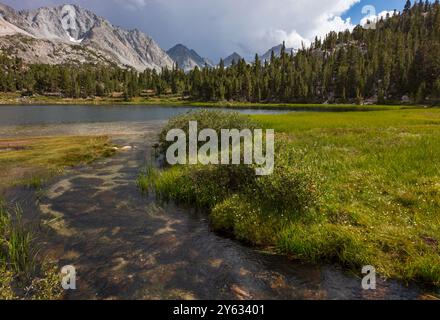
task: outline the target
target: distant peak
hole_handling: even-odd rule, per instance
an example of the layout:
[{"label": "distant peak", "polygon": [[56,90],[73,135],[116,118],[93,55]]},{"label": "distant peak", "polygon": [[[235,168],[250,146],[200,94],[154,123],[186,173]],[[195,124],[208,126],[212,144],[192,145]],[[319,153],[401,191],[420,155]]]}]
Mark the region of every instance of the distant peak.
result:
[{"label": "distant peak", "polygon": [[167,53],[178,65],[181,68],[185,71],[193,70],[196,66],[201,69],[205,67],[205,64],[212,68],[213,64],[207,59],[202,57],[194,50],[190,49],[186,46],[182,44],[177,44],[168,50]]},{"label": "distant peak", "polygon": [[77,4],[63,4],[58,6],[59,9],[68,8],[72,8],[76,10],[77,11],[89,11],[88,9],[84,8]]},{"label": "distant peak", "polygon": [[233,53],[223,60],[238,59],[242,59],[241,55],[240,55],[236,52]]},{"label": "distant peak", "polygon": [[176,44],[176,45],[169,49],[168,52],[177,51],[177,50],[182,51],[190,51],[185,45],[181,44]]}]

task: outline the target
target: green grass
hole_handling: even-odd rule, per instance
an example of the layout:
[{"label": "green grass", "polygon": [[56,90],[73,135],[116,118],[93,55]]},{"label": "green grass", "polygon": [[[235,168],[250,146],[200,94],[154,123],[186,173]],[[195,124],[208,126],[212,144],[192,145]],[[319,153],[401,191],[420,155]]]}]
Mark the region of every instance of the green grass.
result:
[{"label": "green grass", "polygon": [[323,216],[322,221],[303,224],[294,222],[282,231],[278,244],[283,251],[314,260],[333,258],[345,264],[358,266],[365,263],[374,265],[383,275],[409,280],[416,280],[440,286],[440,110],[407,110],[364,113],[302,113],[279,116],[258,116],[252,117],[268,128],[273,128],[284,136],[283,141],[299,155],[292,161],[292,165],[310,165],[320,177],[324,177],[322,184],[323,196],[319,210]]},{"label": "green grass", "polygon": [[90,163],[99,158],[109,156],[114,153],[113,147],[108,137],[92,137],[82,136],[80,137],[55,137],[0,140],[0,191],[5,188],[15,185],[23,185],[35,189],[40,189],[46,180],[55,175],[59,174],[66,168],[78,165]]},{"label": "green grass", "polygon": [[17,207],[10,209],[6,209],[4,204],[0,204],[0,299],[17,299],[21,298],[36,299],[58,299],[61,295],[60,280],[60,276],[56,269],[38,261],[37,258],[37,252],[35,240],[35,235],[23,224],[21,208]]},{"label": "green grass", "polygon": [[35,254],[31,249],[32,238],[31,234],[23,227],[22,218],[21,219],[22,213],[18,207],[8,211],[4,207],[0,207],[0,241],[2,249],[0,253],[0,263],[16,274],[29,274],[33,272],[35,268]]},{"label": "green grass", "polygon": [[235,102],[191,102],[187,105],[198,107],[214,107],[227,108],[248,109],[246,108],[255,109],[279,109],[284,110],[307,111],[367,111],[388,110],[415,109],[422,108],[421,106],[409,105],[365,105],[343,104],[309,104],[287,103],[257,103]]},{"label": "green grass", "polygon": [[338,263],[359,272],[364,265],[373,265],[383,276],[440,286],[440,109],[420,109],[367,112],[321,113],[293,113],[281,115],[258,115],[251,118],[261,126],[276,130],[276,167],[273,175],[259,178],[244,168],[231,168],[227,166],[176,166],[141,177],[139,184],[147,183],[149,190],[154,190],[159,197],[198,207],[208,211],[214,229],[228,232],[240,240],[256,245],[270,247],[277,251],[308,261]]}]

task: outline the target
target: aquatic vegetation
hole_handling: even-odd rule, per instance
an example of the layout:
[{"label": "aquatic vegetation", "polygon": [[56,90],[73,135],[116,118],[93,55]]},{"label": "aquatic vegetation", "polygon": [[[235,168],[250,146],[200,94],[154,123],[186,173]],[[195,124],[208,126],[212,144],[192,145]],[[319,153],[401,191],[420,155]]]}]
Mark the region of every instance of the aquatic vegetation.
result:
[{"label": "aquatic vegetation", "polygon": [[21,209],[17,206],[11,209],[6,209],[4,204],[0,204],[0,299],[15,299],[19,298],[38,299],[54,299],[59,298],[61,294],[60,285],[60,278],[59,274],[56,270],[37,260],[37,250],[34,235],[23,223]]},{"label": "aquatic vegetation", "polygon": [[5,265],[16,274],[22,274],[27,275],[31,273],[35,270],[35,251],[33,250],[31,245],[32,241],[32,234],[24,228],[22,221],[22,213],[20,207],[15,207],[11,213],[4,208],[0,208],[0,240],[2,249],[0,253],[0,263]]}]

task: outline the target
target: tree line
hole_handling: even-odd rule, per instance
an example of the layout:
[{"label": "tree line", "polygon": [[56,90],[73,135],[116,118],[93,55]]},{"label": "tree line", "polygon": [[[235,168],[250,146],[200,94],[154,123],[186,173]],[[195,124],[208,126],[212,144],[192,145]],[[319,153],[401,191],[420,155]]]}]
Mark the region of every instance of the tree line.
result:
[{"label": "tree line", "polygon": [[361,103],[366,100],[388,103],[404,100],[420,103],[440,100],[440,2],[419,1],[413,4],[408,0],[402,12],[396,12],[377,22],[374,28],[356,27],[353,31],[331,32],[323,39],[316,38],[310,46],[301,48],[296,54],[286,52],[284,47],[279,58],[272,53],[270,61],[261,61],[257,54],[252,64],[240,59],[226,69],[222,60],[216,68],[197,68],[185,74],[178,66],[158,72],[151,70],[139,72],[132,69],[100,65],[52,65],[36,64],[26,65],[19,59],[0,55],[0,91],[7,92],[19,91],[23,94],[43,94],[54,93],[73,98],[100,96],[105,97],[119,91],[127,100],[147,93],[159,96],[166,94],[179,94],[195,100],[205,101],[288,102],[338,103],[351,102]]}]

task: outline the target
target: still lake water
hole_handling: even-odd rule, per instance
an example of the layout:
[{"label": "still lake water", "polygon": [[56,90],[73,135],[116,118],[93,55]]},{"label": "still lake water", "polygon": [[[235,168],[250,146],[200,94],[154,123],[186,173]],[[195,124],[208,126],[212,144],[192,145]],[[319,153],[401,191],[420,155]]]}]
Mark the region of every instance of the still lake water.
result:
[{"label": "still lake water", "polygon": [[[153,106],[93,106],[58,105],[54,106],[0,106],[0,126],[15,125],[24,125],[59,124],[64,123],[68,124],[77,123],[95,123],[118,122],[136,122],[162,120],[166,120],[176,115],[185,113],[194,110],[198,110],[201,108],[191,107]],[[209,108],[209,110],[221,110],[236,111],[246,114],[271,114],[286,113],[286,110],[239,109]]]}]

